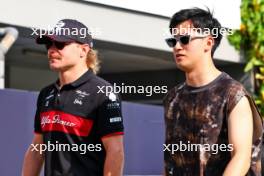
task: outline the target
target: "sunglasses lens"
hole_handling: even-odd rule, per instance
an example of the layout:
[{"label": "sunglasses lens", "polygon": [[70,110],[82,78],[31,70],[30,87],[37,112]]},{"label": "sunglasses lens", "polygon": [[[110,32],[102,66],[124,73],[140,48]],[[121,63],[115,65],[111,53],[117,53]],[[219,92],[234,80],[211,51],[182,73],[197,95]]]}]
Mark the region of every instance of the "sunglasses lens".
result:
[{"label": "sunglasses lens", "polygon": [[166,38],[166,43],[167,43],[169,47],[174,47],[176,44],[176,39],[174,38],[168,38],[167,40]]},{"label": "sunglasses lens", "polygon": [[47,50],[53,45],[52,41],[47,41],[45,45]]},{"label": "sunglasses lens", "polygon": [[50,49],[53,45],[54,44],[57,49],[61,50],[65,47],[66,43],[63,42],[49,41],[45,44],[48,51],[48,49]]},{"label": "sunglasses lens", "polygon": [[190,36],[188,35],[184,35],[186,36],[181,36],[178,38],[170,38],[166,39],[166,43],[167,43],[169,47],[175,47],[175,46],[178,40],[179,41],[180,41],[181,44],[186,45],[188,44],[190,40]]},{"label": "sunglasses lens", "polygon": [[184,36],[181,36],[180,39],[179,39],[182,44],[187,45],[188,44],[190,40],[190,36],[188,35]]},{"label": "sunglasses lens", "polygon": [[60,50],[64,48],[66,44],[67,43],[59,42],[54,42],[56,48]]}]

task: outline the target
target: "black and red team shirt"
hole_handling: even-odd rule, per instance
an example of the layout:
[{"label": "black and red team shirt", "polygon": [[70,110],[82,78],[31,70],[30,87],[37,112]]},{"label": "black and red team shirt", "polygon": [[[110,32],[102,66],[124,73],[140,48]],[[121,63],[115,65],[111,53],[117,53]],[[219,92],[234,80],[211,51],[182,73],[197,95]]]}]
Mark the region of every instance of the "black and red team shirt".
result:
[{"label": "black and red team shirt", "polygon": [[117,95],[108,92],[108,96],[105,92],[99,90],[106,90],[107,87],[112,85],[98,77],[89,70],[78,79],[70,84],[64,85],[60,90],[57,82],[42,89],[40,92],[37,103],[37,109],[35,119],[35,133],[41,133],[43,136],[43,140],[47,148],[45,152],[45,176],[98,176],[103,175],[103,167],[106,154],[102,142],[102,138],[114,135],[123,135],[123,123],[121,111],[121,102]]}]

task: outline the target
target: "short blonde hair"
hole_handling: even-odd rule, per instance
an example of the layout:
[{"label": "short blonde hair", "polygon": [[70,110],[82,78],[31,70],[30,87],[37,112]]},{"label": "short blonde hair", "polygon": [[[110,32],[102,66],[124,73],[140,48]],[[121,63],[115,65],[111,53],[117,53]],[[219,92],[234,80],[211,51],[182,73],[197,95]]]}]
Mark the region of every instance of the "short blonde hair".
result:
[{"label": "short blonde hair", "polygon": [[97,74],[99,72],[100,68],[100,60],[99,62],[97,51],[96,51],[92,49],[90,49],[87,55],[86,59],[86,63],[88,67],[88,68],[92,70],[94,74]]}]

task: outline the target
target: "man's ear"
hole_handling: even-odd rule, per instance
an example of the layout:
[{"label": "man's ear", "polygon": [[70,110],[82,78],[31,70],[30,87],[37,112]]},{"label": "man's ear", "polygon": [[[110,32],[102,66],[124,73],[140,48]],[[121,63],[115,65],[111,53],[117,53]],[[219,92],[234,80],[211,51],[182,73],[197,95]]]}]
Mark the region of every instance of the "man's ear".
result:
[{"label": "man's ear", "polygon": [[205,52],[211,51],[214,45],[214,41],[215,42],[213,37],[212,36],[208,36],[206,39],[205,48]]},{"label": "man's ear", "polygon": [[80,57],[85,57],[88,53],[90,50],[90,48],[88,44],[84,44],[82,45],[81,46],[81,50]]}]

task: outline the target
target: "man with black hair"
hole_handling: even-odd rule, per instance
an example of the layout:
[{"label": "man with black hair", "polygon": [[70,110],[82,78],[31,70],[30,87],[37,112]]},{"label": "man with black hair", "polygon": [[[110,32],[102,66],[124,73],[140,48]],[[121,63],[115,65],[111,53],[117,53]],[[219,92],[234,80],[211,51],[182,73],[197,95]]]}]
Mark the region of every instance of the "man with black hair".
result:
[{"label": "man with black hair", "polygon": [[[231,78],[228,74],[217,69],[214,64],[212,58],[223,37],[221,33],[207,33],[204,31],[221,31],[221,26],[217,19],[214,18],[209,10],[204,10],[199,8],[183,9],[173,15],[170,22],[170,31],[173,37],[166,39],[167,44],[173,48],[173,54],[177,67],[185,73],[185,82],[176,86],[168,92],[164,99],[166,132],[166,137],[164,153],[165,167],[165,175],[182,175],[189,176],[200,175],[217,176],[223,175],[227,176],[250,175],[261,175],[260,151],[262,136],[262,121],[259,113],[253,101],[250,96],[240,83]],[[178,144],[185,145],[184,150]]]}]

